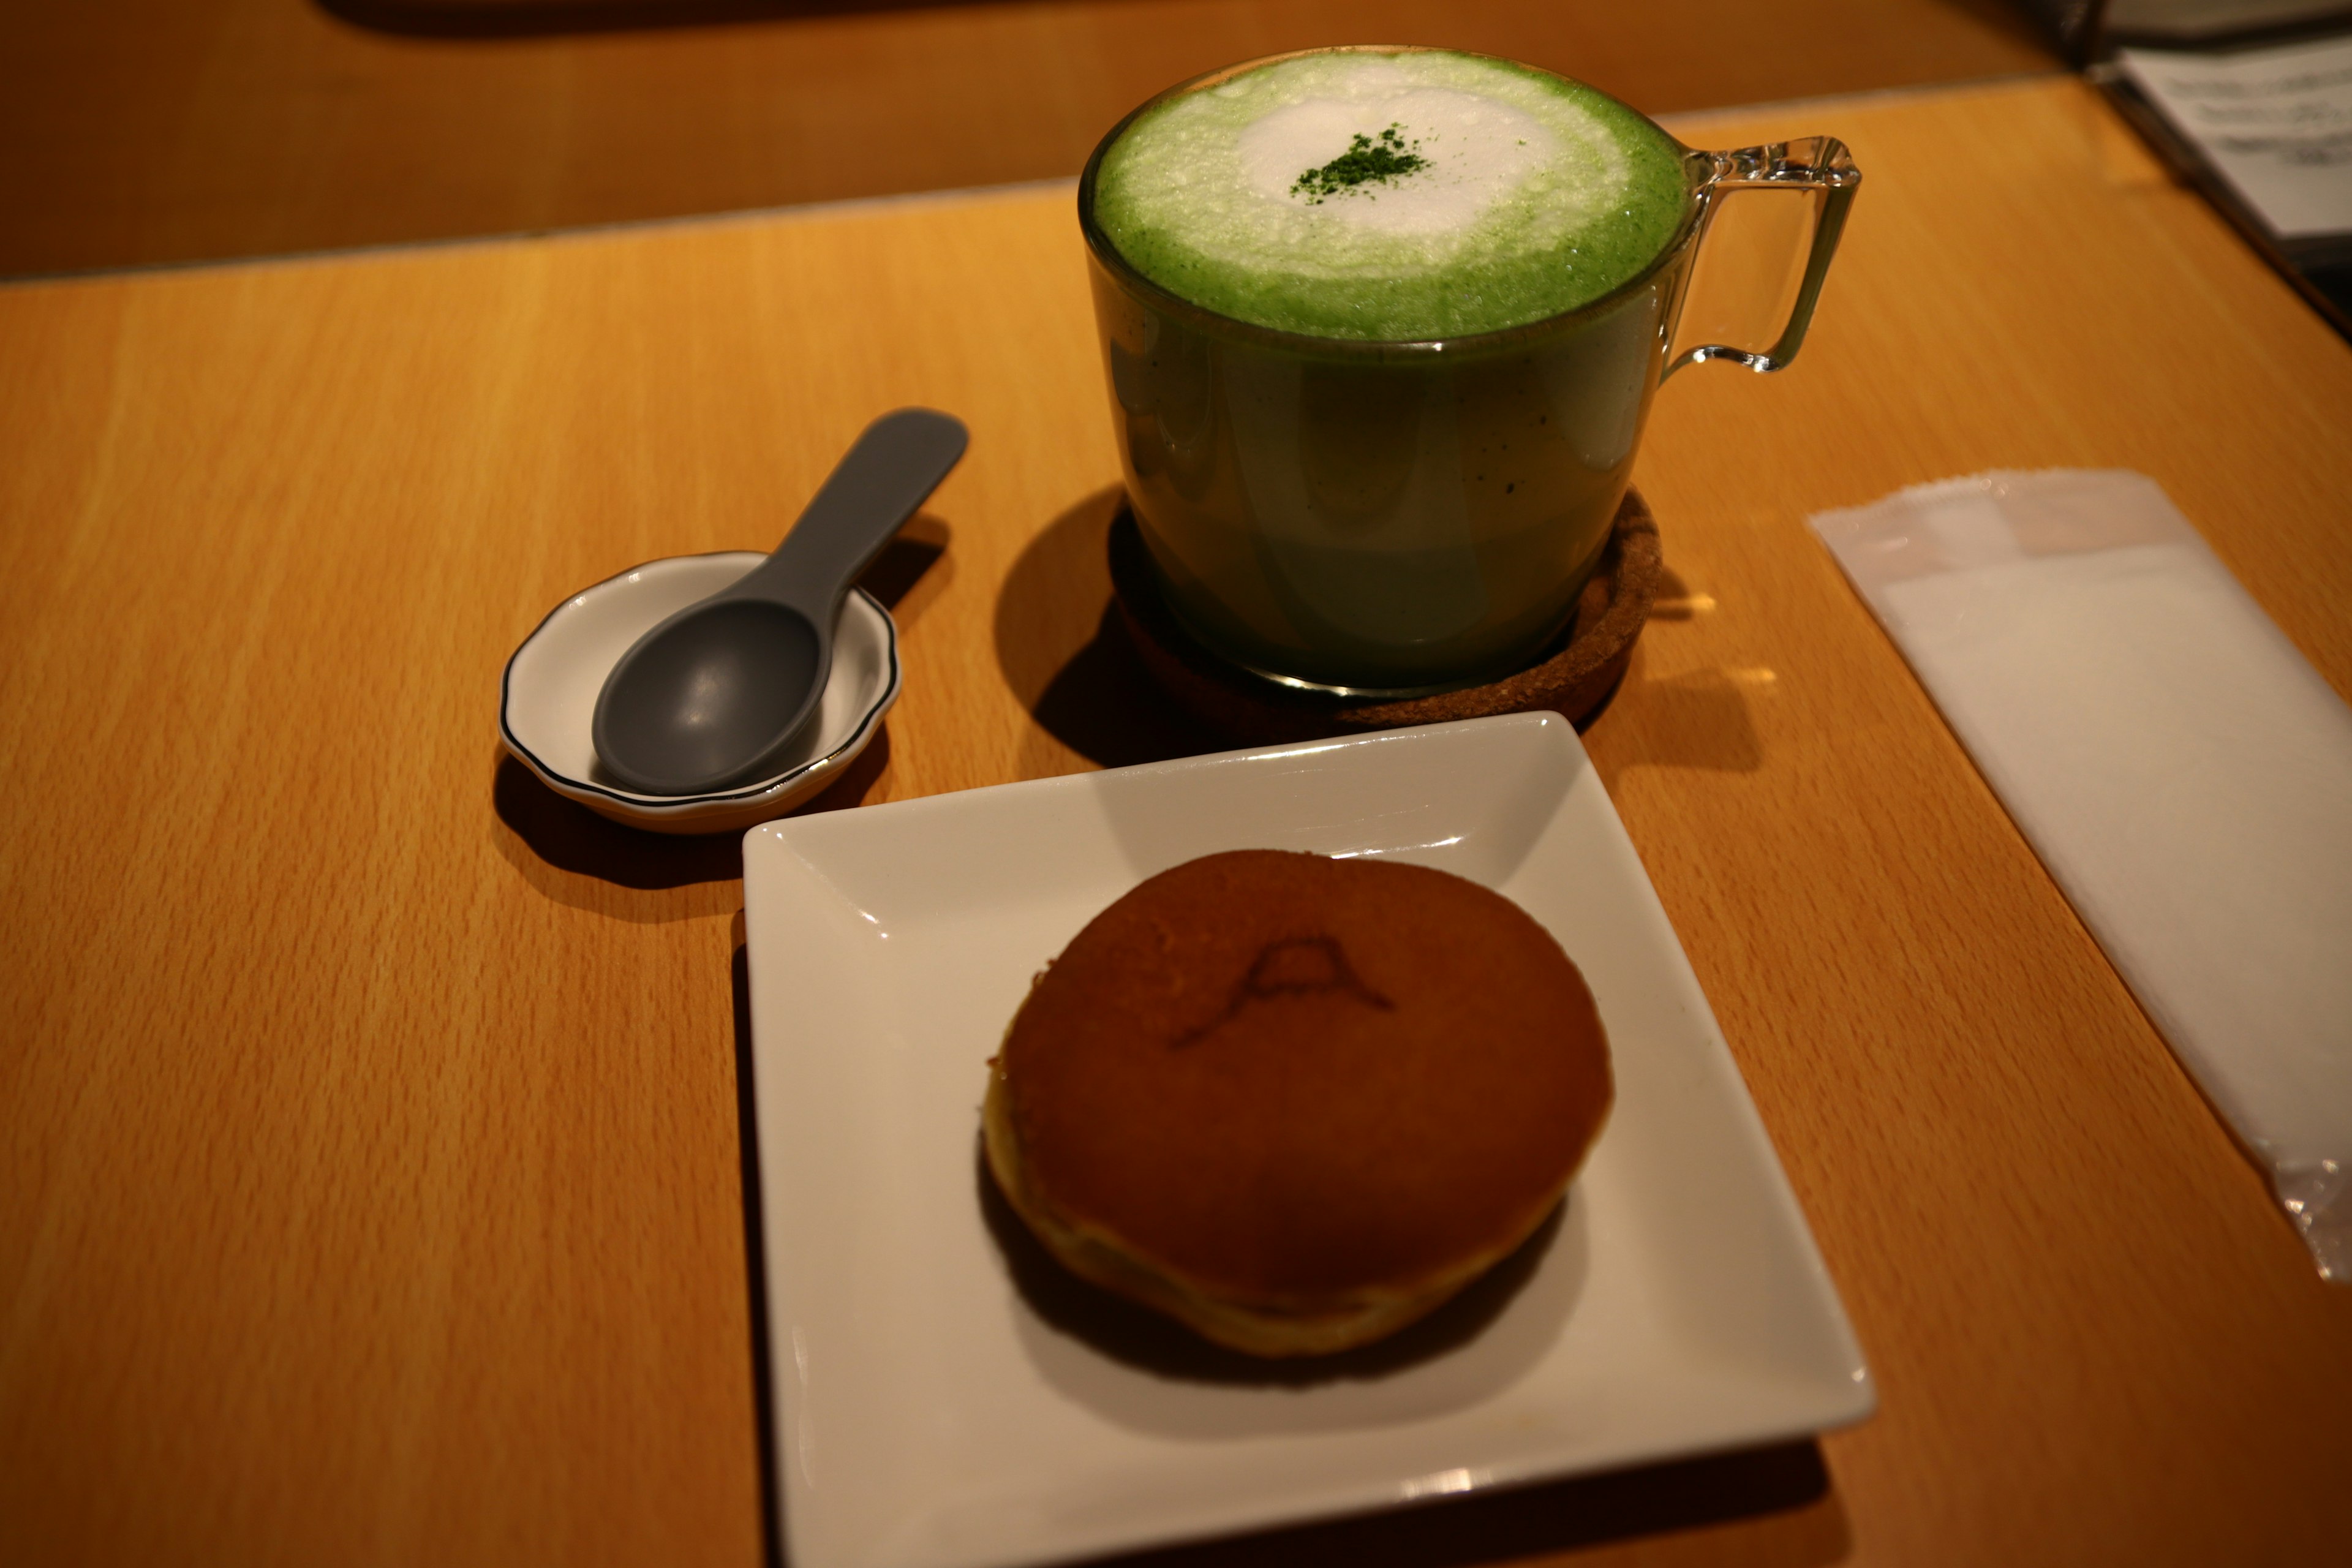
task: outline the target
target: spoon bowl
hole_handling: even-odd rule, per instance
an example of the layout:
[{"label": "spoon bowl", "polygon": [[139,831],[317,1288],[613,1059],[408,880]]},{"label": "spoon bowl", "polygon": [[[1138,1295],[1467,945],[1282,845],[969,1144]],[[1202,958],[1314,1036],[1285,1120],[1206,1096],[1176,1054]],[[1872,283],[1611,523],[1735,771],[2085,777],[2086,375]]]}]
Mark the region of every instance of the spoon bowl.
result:
[{"label": "spoon bowl", "polygon": [[855,579],[961,458],[969,438],[960,421],[932,411],[908,408],[880,417],[859,437],[776,551],[743,580],[666,618],[644,635],[614,665],[599,694],[593,722],[593,747],[606,773],[632,790],[656,795],[688,795],[723,789],[769,774],[816,711],[829,675],[835,619]]},{"label": "spoon bowl", "polygon": [[633,787],[663,795],[702,793],[706,778],[730,781],[748,765],[756,777],[767,762],[766,738],[795,736],[824,690],[827,651],[804,616],[788,606],[754,599],[719,599],[662,623],[625,656],[637,665],[633,680],[607,686],[596,720],[631,736],[629,744],[645,752]]}]

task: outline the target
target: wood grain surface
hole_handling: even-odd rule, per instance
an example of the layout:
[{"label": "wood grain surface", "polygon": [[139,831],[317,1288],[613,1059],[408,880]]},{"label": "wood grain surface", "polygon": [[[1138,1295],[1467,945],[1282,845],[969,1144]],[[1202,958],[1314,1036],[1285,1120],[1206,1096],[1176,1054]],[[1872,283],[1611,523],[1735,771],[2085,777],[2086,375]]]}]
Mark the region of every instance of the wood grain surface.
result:
[{"label": "wood grain surface", "polygon": [[[549,795],[497,750],[497,675],[507,652],[564,593],[654,555],[768,544],[866,418],[909,401],[959,411],[974,438],[887,587],[905,632],[906,694],[868,761],[819,810],[1196,750],[1102,627],[1114,459],[1067,189],[0,289],[0,1562],[756,1563],[764,1524],[730,955],[741,940],[735,846],[635,835]],[[2352,1291],[2330,1289],[1801,520],[1916,481],[1997,466],[2122,465],[2155,475],[2340,693],[2352,689],[2352,353],[2067,79],[1812,104],[1676,127],[1701,144],[1829,131],[1848,138],[1868,179],[1803,359],[1769,380],[1703,366],[1664,389],[1639,467],[1672,574],[1625,685],[1587,741],[1716,1007],[1882,1382],[1874,1420],[1812,1444],[1169,1555],[1162,1563],[2259,1563],[2341,1559],[2344,1410],[2352,1406]]]},{"label": "wood grain surface", "polygon": [[[1134,104],[1178,79],[1265,52],[1339,43],[1399,41],[1462,47],[1528,60],[1591,79],[1654,113],[2049,68],[2053,60],[2012,0],[1809,0],[1801,26],[1762,22],[1748,0],[1651,0],[1641,5],[1567,5],[1544,0],[1098,0],[898,5],[887,0],[774,0],[766,17],[740,24],[511,37],[399,37],[348,24],[310,0],[76,0],[76,4],[0,5],[0,276],[268,254],[600,223],[1075,175],[1097,139]],[[396,15],[401,0],[355,0],[362,8]]]}]

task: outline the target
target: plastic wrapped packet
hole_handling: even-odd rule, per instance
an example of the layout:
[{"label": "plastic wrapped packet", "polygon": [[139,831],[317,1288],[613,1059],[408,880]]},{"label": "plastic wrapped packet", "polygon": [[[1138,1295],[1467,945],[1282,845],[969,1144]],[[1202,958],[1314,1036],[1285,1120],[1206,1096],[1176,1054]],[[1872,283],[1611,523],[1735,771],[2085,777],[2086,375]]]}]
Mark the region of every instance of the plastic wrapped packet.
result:
[{"label": "plastic wrapped packet", "polygon": [[2259,1162],[2327,1279],[2352,1283],[2352,711],[2235,581],[2153,480],[2127,470],[1991,473],[1910,489],[1868,507],[1819,514],[1810,521],[1899,648],[2007,810],[2182,1063]]}]

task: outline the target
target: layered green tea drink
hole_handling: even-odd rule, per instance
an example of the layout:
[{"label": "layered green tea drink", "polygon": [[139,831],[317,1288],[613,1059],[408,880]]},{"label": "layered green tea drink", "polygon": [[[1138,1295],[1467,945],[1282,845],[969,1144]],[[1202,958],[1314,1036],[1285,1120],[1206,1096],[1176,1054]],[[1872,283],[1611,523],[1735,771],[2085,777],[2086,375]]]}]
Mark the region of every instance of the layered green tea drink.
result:
[{"label": "layered green tea drink", "polygon": [[1318,51],[1236,68],[1169,92],[1129,116],[1095,153],[1079,192],[1130,498],[1169,605],[1204,645],[1242,667],[1289,682],[1384,693],[1429,690],[1489,679],[1539,658],[1562,634],[1610,531],[1651,395],[1660,380],[1691,249],[1723,156],[1690,153],[1631,109],[1584,85],[1507,62],[1438,50]]}]

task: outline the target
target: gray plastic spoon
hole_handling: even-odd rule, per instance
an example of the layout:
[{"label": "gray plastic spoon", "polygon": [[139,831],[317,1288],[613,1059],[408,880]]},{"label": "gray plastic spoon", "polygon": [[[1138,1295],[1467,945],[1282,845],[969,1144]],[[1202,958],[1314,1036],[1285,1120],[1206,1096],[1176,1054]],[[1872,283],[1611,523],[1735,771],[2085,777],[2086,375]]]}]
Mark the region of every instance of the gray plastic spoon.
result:
[{"label": "gray plastic spoon", "polygon": [[869,426],[836,467],[777,550],[762,563],[730,587],[667,616],[638,639],[608,673],[593,711],[593,738],[598,759],[614,780],[641,795],[686,795],[720,790],[774,775],[795,738],[816,715],[829,675],[836,616],[852,584],[961,458],[969,440],[964,425],[948,415],[914,407],[886,415]]}]

